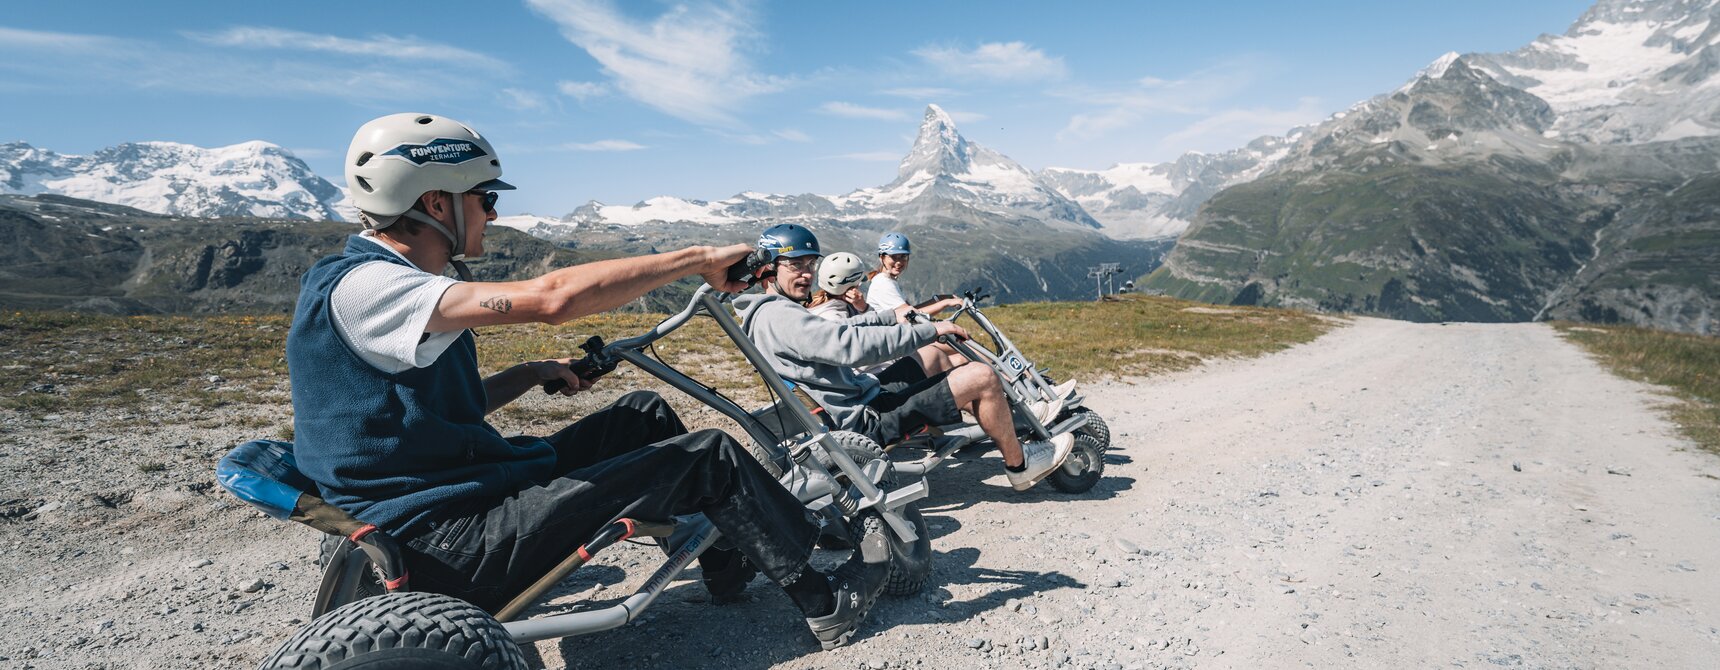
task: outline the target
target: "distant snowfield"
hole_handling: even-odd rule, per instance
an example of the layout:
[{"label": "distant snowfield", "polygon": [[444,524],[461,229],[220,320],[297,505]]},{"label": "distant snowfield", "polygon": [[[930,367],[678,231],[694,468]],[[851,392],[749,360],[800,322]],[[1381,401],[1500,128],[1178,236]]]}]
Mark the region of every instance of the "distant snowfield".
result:
[{"label": "distant snowfield", "polygon": [[254,141],[207,149],[180,143],[152,141],[118,145],[87,156],[59,154],[20,143],[0,145],[0,192],[27,195],[54,194],[122,205],[160,214],[187,216],[243,216],[285,218],[355,220],[356,215],[343,189],[314,174],[309,167],[282,147],[266,142]]},{"label": "distant snowfield", "polygon": [[1677,64],[1690,56],[1674,52],[1670,46],[1656,47],[1646,45],[1660,28],[1658,24],[1634,23],[1596,23],[1579,34],[1551,38],[1544,48],[1573,57],[1586,66],[1586,70],[1506,68],[1519,76],[1531,77],[1541,82],[1526,90],[1546,101],[1556,112],[1565,113],[1576,110],[1620,104],[1620,95],[1631,88],[1625,84],[1638,82]]}]

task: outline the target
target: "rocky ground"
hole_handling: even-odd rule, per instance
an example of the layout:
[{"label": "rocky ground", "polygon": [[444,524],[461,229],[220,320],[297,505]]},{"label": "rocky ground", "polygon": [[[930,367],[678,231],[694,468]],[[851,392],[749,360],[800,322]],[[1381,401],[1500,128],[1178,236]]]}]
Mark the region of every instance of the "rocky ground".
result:
[{"label": "rocky ground", "polygon": [[[1720,652],[1720,461],[1685,444],[1653,407],[1662,400],[1652,388],[1612,377],[1544,325],[1408,324],[1362,318],[1307,345],[1256,360],[1224,362],[1164,377],[1086,385],[1088,404],[1108,419],[1115,437],[1104,480],[1087,495],[1008,491],[996,455],[976,452],[933,474],[924,510],[933,530],[937,570],[924,594],[882,601],[852,646],[820,654],[785,597],[762,579],[751,585],[752,602],[715,608],[695,581],[677,582],[640,622],[607,633],[535,644],[527,656],[544,667],[1017,668],[1293,667],[1706,667]],[[285,397],[254,406],[103,409],[49,416],[0,413],[0,631],[0,668],[189,668],[253,666],[304,621],[316,580],[314,531],[261,517],[213,485],[212,465],[227,446],[285,420]],[[659,557],[653,549],[620,545],[571,577],[538,613],[602,604],[630,592]],[[606,380],[606,390],[567,402],[590,407],[642,382],[637,372]],[[716,418],[676,399],[694,424],[720,425]],[[515,421],[504,430],[545,433],[554,427]]]}]

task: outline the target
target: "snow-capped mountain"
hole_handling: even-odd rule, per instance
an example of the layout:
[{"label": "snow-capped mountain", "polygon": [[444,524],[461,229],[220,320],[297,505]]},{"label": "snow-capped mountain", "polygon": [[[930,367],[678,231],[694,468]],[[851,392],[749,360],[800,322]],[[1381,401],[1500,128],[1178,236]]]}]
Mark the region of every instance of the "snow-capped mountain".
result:
[{"label": "snow-capped mountain", "polygon": [[1544,99],[1557,115],[1547,135],[1585,143],[1640,143],[1720,134],[1720,80],[1714,76],[1720,63],[1720,0],[1600,0],[1562,35],[1544,35],[1523,48],[1503,54],[1469,54],[1465,59],[1497,80]]},{"label": "snow-capped mountain", "polygon": [[1173,161],[1161,163],[1123,163],[1104,170],[1087,170],[1068,168],[1048,168],[1039,174],[1042,180],[1078,203],[1101,224],[1103,232],[1113,237],[1144,239],[1174,237],[1184,231],[1202,203],[1228,186],[1249,181],[1275,166],[1304,129],[1295,129],[1285,137],[1263,136],[1236,150],[1215,154],[1190,152]]},{"label": "snow-capped mountain", "polygon": [[0,192],[28,195],[55,194],[117,204],[166,215],[205,217],[234,216],[323,220],[356,220],[356,212],[349,207],[344,190],[319,176],[289,151],[268,142],[256,141],[208,149],[171,142],[124,143],[86,156],[59,154],[20,142],[0,144]]},{"label": "snow-capped mountain", "polygon": [[[1354,145],[1398,142],[1433,162],[1491,151],[1541,157],[1564,142],[1600,144],[1641,143],[1720,134],[1720,11],[1720,0],[1600,0],[1562,35],[1544,35],[1523,48],[1503,54],[1445,54],[1414,75],[1398,90],[1357,104],[1315,125],[1290,130],[1284,137],[1262,137],[1241,149],[1214,155],[1191,153],[1169,163],[1120,164],[1106,170],[1046,169],[1040,177],[1083,206],[1114,237],[1153,237],[1181,234],[1202,203],[1221,190],[1280,169],[1319,167],[1319,155],[1332,155]],[[1413,100],[1444,99],[1458,102],[1443,107],[1402,105],[1417,85],[1433,90],[1419,90]],[[1454,65],[1460,69],[1455,78],[1444,79]],[[1491,85],[1499,95],[1484,94]]]},{"label": "snow-capped mountain", "polygon": [[1003,154],[964,139],[949,116],[936,105],[928,105],[915,144],[899,166],[897,180],[877,188],[861,189],[835,199],[839,210],[877,212],[901,216],[938,201],[959,203],[980,211],[1038,220],[1049,224],[1100,228],[1099,223],[1085,210],[1033,173]]},{"label": "snow-capped mountain", "polygon": [[559,219],[507,217],[500,223],[525,230],[540,226],[566,226],[565,231],[588,225],[632,226],[651,223],[746,224],[766,221],[889,219],[912,219],[931,211],[955,206],[1015,221],[1032,220],[1054,227],[1100,228],[1099,223],[1080,206],[1037,175],[1004,155],[961,137],[949,115],[934,104],[927,107],[916,142],[899,167],[897,179],[888,184],[833,196],[811,194],[785,195],[745,192],[723,200],[709,201],[659,196],[628,206],[592,201]]}]

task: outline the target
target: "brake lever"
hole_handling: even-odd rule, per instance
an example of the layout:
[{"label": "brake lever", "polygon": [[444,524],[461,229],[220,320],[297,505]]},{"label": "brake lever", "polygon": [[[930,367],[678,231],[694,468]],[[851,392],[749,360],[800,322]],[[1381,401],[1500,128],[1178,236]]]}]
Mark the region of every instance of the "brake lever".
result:
[{"label": "brake lever", "polygon": [[[575,375],[588,382],[593,382],[618,367],[619,360],[605,360],[602,354],[605,344],[601,336],[593,335],[579,346],[586,352],[585,356],[569,364],[570,368]],[[543,382],[542,387],[545,394],[557,394],[568,386],[567,382],[560,378]]]}]

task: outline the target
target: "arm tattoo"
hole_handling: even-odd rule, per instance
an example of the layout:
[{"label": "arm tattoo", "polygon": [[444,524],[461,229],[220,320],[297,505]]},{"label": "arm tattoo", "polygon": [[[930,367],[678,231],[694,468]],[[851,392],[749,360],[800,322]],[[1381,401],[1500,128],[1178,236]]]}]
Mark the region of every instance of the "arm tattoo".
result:
[{"label": "arm tattoo", "polygon": [[505,314],[510,312],[513,306],[512,301],[505,295],[499,295],[480,301],[479,306],[486,308]]}]

